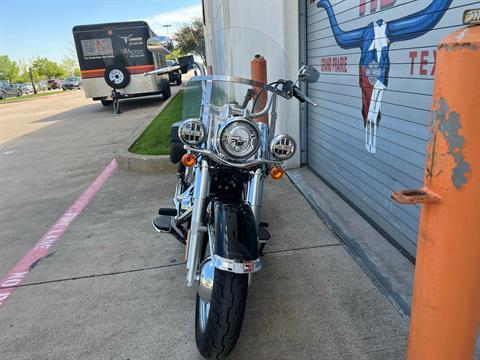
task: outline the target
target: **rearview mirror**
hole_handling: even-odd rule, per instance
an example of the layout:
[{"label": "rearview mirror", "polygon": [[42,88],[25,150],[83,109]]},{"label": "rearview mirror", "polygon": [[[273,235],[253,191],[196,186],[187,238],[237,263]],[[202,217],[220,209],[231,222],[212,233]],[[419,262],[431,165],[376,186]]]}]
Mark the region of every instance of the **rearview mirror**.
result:
[{"label": "rearview mirror", "polygon": [[147,49],[152,52],[161,54],[162,56],[170,55],[172,50],[173,50],[173,43],[169,37],[165,36],[152,36],[154,37],[150,37],[147,41]]},{"label": "rearview mirror", "polygon": [[308,83],[312,83],[316,82],[319,78],[320,74],[313,66],[309,65],[305,65],[300,68],[300,69],[298,73],[298,78],[300,81],[304,81]]},{"label": "rearview mirror", "polygon": [[188,70],[189,70],[194,68],[194,59],[192,55],[188,55],[184,56],[178,57],[178,63],[181,68],[181,72],[184,74],[188,72]]}]

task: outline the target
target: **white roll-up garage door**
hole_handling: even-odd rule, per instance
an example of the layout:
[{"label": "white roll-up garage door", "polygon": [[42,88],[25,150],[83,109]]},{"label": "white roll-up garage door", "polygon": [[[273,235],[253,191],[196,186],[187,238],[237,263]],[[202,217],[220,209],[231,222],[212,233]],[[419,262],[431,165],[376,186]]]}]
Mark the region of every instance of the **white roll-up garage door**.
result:
[{"label": "white roll-up garage door", "polygon": [[319,81],[308,86],[308,95],[320,105],[316,108],[309,106],[307,114],[307,160],[309,167],[330,184],[391,239],[412,256],[415,254],[420,208],[414,205],[396,205],[390,198],[392,191],[422,186],[434,74],[435,70],[436,45],[441,39],[461,26],[463,11],[467,8],[480,7],[480,1],[446,0],[315,0],[307,2],[306,37],[306,62],[322,72]]}]

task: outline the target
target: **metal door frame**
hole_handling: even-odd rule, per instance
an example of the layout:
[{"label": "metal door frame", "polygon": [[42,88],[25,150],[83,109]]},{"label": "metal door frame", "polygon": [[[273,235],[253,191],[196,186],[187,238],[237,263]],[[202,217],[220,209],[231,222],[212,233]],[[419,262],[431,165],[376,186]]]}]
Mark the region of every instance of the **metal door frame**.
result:
[{"label": "metal door frame", "polygon": [[[306,51],[307,47],[306,40],[307,34],[306,30],[307,26],[307,1],[298,1],[299,21],[299,62],[300,66],[306,65],[307,57]],[[300,127],[300,165],[308,165],[308,133],[307,135],[308,127],[308,106],[304,103],[300,103],[299,117]],[[305,83],[301,83],[300,86],[303,92],[308,95],[308,87]]]}]

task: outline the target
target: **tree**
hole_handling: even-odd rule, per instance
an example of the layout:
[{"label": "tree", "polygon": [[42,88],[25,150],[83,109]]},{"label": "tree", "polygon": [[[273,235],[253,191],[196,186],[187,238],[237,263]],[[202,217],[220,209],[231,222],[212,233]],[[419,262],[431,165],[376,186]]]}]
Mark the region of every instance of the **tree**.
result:
[{"label": "tree", "polygon": [[12,60],[7,56],[9,55],[1,55],[0,58],[0,79],[4,79],[9,81],[12,82],[18,77],[19,73],[19,68],[16,62]]},{"label": "tree", "polygon": [[[23,60],[19,60],[18,62],[19,70],[20,68],[19,74],[14,81],[14,82],[19,83],[30,83],[31,81],[29,71],[30,63],[27,61]],[[38,82],[40,79],[40,77],[37,71],[33,70],[32,73],[33,78],[34,82]]]},{"label": "tree", "polygon": [[77,73],[79,74],[79,68],[77,60],[73,57],[67,56],[62,61],[61,66],[64,70],[69,76],[78,76]]},{"label": "tree", "polygon": [[184,54],[193,53],[201,57],[204,63],[206,64],[205,43],[203,28],[203,21],[199,18],[195,18],[189,23],[183,24],[175,33],[173,36],[173,39],[176,43],[178,49]]},{"label": "tree", "polygon": [[66,74],[65,70],[57,63],[46,58],[38,58],[33,61],[32,65],[32,69],[38,72],[39,76],[45,76],[50,79],[52,78],[61,77]]},{"label": "tree", "polygon": [[168,60],[174,60],[179,57],[182,56],[180,49],[176,48],[171,51],[172,54],[170,56],[170,54],[165,57]]},{"label": "tree", "polygon": [[20,67],[20,75],[18,75],[15,81],[15,82],[20,83],[29,83],[30,81],[29,71],[27,66],[25,64],[21,64]]}]

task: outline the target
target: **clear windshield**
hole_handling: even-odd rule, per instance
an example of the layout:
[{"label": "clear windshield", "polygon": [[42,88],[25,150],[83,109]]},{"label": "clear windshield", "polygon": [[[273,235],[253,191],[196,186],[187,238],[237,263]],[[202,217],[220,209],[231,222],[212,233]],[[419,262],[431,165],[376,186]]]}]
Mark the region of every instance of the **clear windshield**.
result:
[{"label": "clear windshield", "polygon": [[[284,49],[285,38],[281,36],[274,37],[249,28],[239,27],[232,27],[216,31],[206,37],[207,68],[212,75],[219,75],[237,78],[252,79],[252,60],[254,60],[254,66],[261,66],[262,61],[266,63],[267,70],[266,83],[272,83],[279,79],[294,79],[296,75],[296,70],[292,69],[287,55]],[[248,90],[256,87],[248,84],[231,81],[225,81],[213,80],[210,104],[215,107],[221,107],[226,104],[234,104],[239,107],[245,106],[252,111],[253,100],[247,102],[246,97]],[[183,118],[200,117],[200,106],[202,97],[201,82],[195,81],[195,77],[184,82],[184,95]],[[255,111],[262,110],[257,102]]]}]

